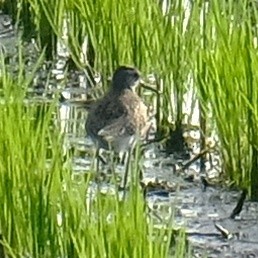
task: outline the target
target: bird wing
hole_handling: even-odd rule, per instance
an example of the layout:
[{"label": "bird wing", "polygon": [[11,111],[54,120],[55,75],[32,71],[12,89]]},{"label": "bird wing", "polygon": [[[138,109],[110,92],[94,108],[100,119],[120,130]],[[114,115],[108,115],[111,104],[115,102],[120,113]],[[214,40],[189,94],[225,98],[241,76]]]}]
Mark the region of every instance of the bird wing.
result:
[{"label": "bird wing", "polygon": [[107,126],[112,124],[115,121],[126,114],[126,110],[124,110],[120,103],[115,102],[110,98],[107,97],[97,102],[92,107],[88,115],[88,118],[86,124],[86,128],[94,134],[97,135],[99,131]]},{"label": "bird wing", "polygon": [[111,141],[115,139],[117,137],[124,137],[131,136],[135,134],[135,129],[134,125],[130,122],[127,116],[128,115],[123,115],[117,119],[113,120],[112,123],[111,123],[100,130],[99,129],[98,135],[104,137],[107,141]]}]

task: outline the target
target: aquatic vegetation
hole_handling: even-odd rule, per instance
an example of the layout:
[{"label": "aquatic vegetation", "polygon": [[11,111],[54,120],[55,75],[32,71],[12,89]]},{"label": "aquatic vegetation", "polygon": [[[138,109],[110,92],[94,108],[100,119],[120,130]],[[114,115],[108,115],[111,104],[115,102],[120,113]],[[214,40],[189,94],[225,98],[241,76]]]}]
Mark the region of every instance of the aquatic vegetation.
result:
[{"label": "aquatic vegetation", "polygon": [[[156,108],[158,134],[168,137],[172,129],[180,129],[184,119],[183,103],[184,94],[193,87],[197,94],[204,123],[202,127],[206,136],[211,130],[215,130],[220,140],[219,150],[222,158],[222,171],[231,184],[242,186],[249,189],[252,199],[258,200],[257,153],[258,140],[257,133],[258,116],[257,69],[257,13],[254,1],[225,1],[205,3],[198,1],[187,4],[183,1],[167,1],[167,6],[148,0],[130,1],[120,0],[76,1],[20,0],[22,1],[5,1],[18,25],[22,25],[25,35],[28,31],[32,31],[40,49],[48,48],[39,59],[54,57],[57,39],[65,43],[70,52],[70,57],[76,66],[87,69],[93,73],[100,72],[104,83],[118,65],[129,64],[138,67],[144,75],[153,74],[155,85],[159,93],[157,97],[146,99]],[[90,188],[88,176],[81,175],[81,183],[75,182],[71,179],[71,170],[64,166],[62,155],[63,138],[60,134],[58,124],[52,124],[52,112],[56,107],[56,103],[41,106],[24,104],[25,89],[31,81],[33,74],[28,78],[23,78],[24,64],[21,57],[17,81],[2,68],[0,84],[3,91],[4,101],[0,110],[0,125],[1,131],[0,140],[0,179],[1,185],[0,192],[3,211],[0,217],[2,241],[6,253],[13,257],[29,255],[58,257],[66,255],[78,257],[105,256],[125,256],[133,253],[148,257],[166,257],[169,247],[167,242],[149,241],[154,229],[152,224],[147,223],[142,196],[136,186],[124,204],[120,203],[117,196],[110,197],[98,195],[89,208],[84,201]],[[136,163],[133,169],[135,174],[139,173]],[[82,51],[85,45],[91,46],[87,51]],[[184,235],[179,245],[184,247]],[[112,217],[111,222],[107,220],[111,213]],[[163,240],[164,232],[159,231]]]},{"label": "aquatic vegetation", "polygon": [[[253,5],[248,6],[246,1],[237,4],[230,2],[223,5],[209,5],[205,15],[205,26],[202,31],[203,35],[212,35],[203,39],[203,44],[196,53],[195,74],[196,84],[201,102],[206,113],[211,112],[216,126],[221,145],[221,155],[223,162],[223,171],[236,185],[240,185],[244,187],[251,186],[252,198],[257,199],[257,192],[253,184],[257,184],[257,156],[256,151],[257,139],[254,135],[257,125],[257,114],[258,110],[257,103],[257,73],[255,72],[257,68],[257,49],[256,38],[257,32],[253,25],[257,23],[257,16]],[[239,9],[244,10],[239,17]]]},{"label": "aquatic vegetation", "polygon": [[172,253],[176,257],[184,257],[185,248],[185,236],[183,231],[173,231],[169,222],[160,229],[155,226],[154,220],[147,210],[145,201],[137,180],[139,172],[139,154],[130,162],[131,178],[131,190],[122,202],[117,191],[112,194],[102,194],[91,181],[91,173],[73,176],[72,169],[65,161],[63,155],[64,138],[60,131],[60,122],[55,116],[59,104],[57,99],[46,103],[36,103],[26,101],[26,94],[28,87],[28,78],[23,77],[22,66],[18,78],[11,77],[7,71],[3,69],[0,80],[2,89],[2,95],[0,113],[0,172],[0,201],[2,209],[0,220],[0,253],[12,257],[22,257],[26,256],[37,257],[106,257],[131,257],[167,257],[168,253]]}]

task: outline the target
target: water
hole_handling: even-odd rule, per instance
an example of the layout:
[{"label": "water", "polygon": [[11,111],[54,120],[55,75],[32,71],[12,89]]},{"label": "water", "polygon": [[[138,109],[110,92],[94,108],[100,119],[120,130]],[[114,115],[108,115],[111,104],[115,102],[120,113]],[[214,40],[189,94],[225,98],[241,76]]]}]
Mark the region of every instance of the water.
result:
[{"label": "water", "polygon": [[[158,226],[171,220],[172,213],[174,215],[175,227],[186,227],[189,240],[192,244],[195,257],[203,257],[204,253],[208,257],[258,257],[258,226],[257,222],[258,210],[258,204],[246,201],[242,211],[234,220],[228,218],[236,205],[241,193],[238,191],[230,191],[216,185],[209,187],[203,192],[201,181],[198,161],[194,163],[186,170],[180,171],[180,163],[186,162],[173,158],[173,155],[168,156],[159,150],[158,144],[153,144],[149,146],[144,155],[144,160],[143,164],[144,172],[142,181],[151,189],[146,196],[146,200],[151,211],[151,215]],[[85,138],[85,134],[84,125],[87,114],[86,110],[77,105],[71,104],[61,104],[59,110],[62,120],[64,131],[67,137],[67,143],[75,149],[78,156],[74,156],[72,160],[75,173],[84,173],[89,170],[92,161],[90,156],[81,157],[81,153],[86,153],[91,152],[94,147],[90,139]],[[220,161],[218,155],[213,154],[210,161],[206,163],[207,171],[207,178],[217,178],[221,169],[219,165]],[[190,129],[185,135],[194,147],[191,155],[194,156],[194,152],[198,153],[198,149],[200,137],[199,130]],[[217,223],[227,229],[232,235],[232,239],[225,239],[215,227],[213,223]],[[111,194],[115,186],[108,184],[102,184],[101,191]],[[115,171],[122,176],[124,168],[119,166]],[[192,176],[192,181],[188,183],[189,176]]]},{"label": "water", "polygon": [[[185,162],[175,153],[168,156],[160,150],[159,144],[151,144],[145,152],[143,166],[144,170],[143,181],[148,190],[145,200],[150,208],[150,213],[158,228],[173,217],[176,227],[186,227],[188,239],[193,247],[194,257],[258,257],[258,204],[246,201],[241,214],[232,221],[229,217],[237,202],[241,193],[237,191],[229,191],[217,185],[208,187],[204,193],[201,178],[200,165],[198,160],[182,172],[180,168]],[[72,148],[74,154],[71,159],[74,175],[88,172],[92,163],[92,154],[94,147],[91,141],[86,136],[84,126],[88,111],[83,106],[81,101],[86,98],[86,78],[84,72],[76,72],[66,75],[64,71],[67,55],[63,52],[54,64],[45,63],[35,77],[34,86],[30,88],[28,95],[29,100],[40,103],[42,101],[51,101],[52,97],[60,93],[61,89],[64,97],[69,100],[61,102],[56,108],[56,118],[61,124],[61,131],[65,136],[64,152]],[[190,127],[185,129],[185,137],[192,148],[191,158],[200,152],[200,135],[198,119],[199,109],[195,106]],[[9,52],[8,38],[13,43],[16,33],[11,29],[6,28],[9,23],[4,23],[8,17],[0,15],[0,26],[6,24],[2,28],[4,33],[0,38],[0,43],[5,52],[5,56],[12,56],[14,52]],[[213,153],[210,160],[206,164],[206,178],[211,179],[218,179],[221,170],[219,157],[218,153]],[[189,104],[195,95],[194,91],[189,91],[185,97],[184,113],[189,114],[192,110]],[[107,194],[112,194],[115,186],[104,182],[99,189]],[[219,224],[230,232],[230,239],[225,238],[215,227],[214,223]],[[50,69],[51,74],[47,88],[43,87]],[[92,182],[89,193],[96,191],[96,183]],[[115,169],[118,174],[122,175],[124,168],[120,166]],[[211,144],[216,144],[216,137],[210,138]],[[33,44],[29,44],[28,53],[32,52]],[[70,78],[63,90],[64,80]],[[27,58],[33,60],[33,56]],[[14,51],[14,47],[9,50]],[[29,64],[33,64],[32,60]]]}]

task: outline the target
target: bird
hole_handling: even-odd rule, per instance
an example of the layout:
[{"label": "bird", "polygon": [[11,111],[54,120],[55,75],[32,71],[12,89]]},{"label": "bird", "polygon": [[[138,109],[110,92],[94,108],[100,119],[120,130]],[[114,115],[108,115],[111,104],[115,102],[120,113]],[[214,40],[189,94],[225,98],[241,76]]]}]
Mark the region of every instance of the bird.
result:
[{"label": "bird", "polygon": [[113,151],[118,154],[127,152],[133,149],[137,141],[146,138],[151,125],[148,113],[148,108],[142,99],[136,92],[136,88],[140,85],[141,79],[140,73],[136,68],[129,66],[119,66],[115,71],[112,77],[111,86],[107,93],[93,104],[89,110],[85,126],[87,134],[93,141],[98,149],[114,150]]}]

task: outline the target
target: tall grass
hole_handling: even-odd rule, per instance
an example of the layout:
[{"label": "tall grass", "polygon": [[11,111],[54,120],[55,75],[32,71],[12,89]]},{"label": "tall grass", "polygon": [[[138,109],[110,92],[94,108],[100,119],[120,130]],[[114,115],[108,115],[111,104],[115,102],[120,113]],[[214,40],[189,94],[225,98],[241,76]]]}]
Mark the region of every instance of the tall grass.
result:
[{"label": "tall grass", "polygon": [[[190,20],[185,31],[183,25],[185,11],[182,1],[171,1],[164,14],[156,1],[82,1],[58,1],[28,0],[34,16],[33,20],[39,33],[44,34],[44,28],[48,28],[48,33],[61,37],[64,20],[67,21],[69,39],[68,43],[74,60],[79,66],[79,59],[83,37],[88,37],[95,51],[94,69],[101,71],[105,80],[119,63],[128,63],[137,66],[145,74],[153,72],[162,91],[158,113],[160,130],[168,128],[172,119],[179,127],[182,119],[182,97],[188,86],[186,82],[190,73],[194,78],[194,85],[197,89],[202,108],[206,113],[208,121],[214,124],[220,139],[220,148],[224,171],[234,184],[246,187],[251,186],[252,198],[257,200],[257,148],[258,144],[257,129],[258,116],[257,81],[257,49],[253,42],[256,32],[253,25],[257,23],[257,13],[252,6],[247,8],[247,2],[223,1],[210,3],[204,16],[202,0],[194,2],[191,9]],[[23,63],[20,59],[21,70],[16,81],[6,72],[1,73],[0,83],[4,96],[0,111],[0,199],[2,210],[0,217],[0,231],[5,252],[11,257],[27,256],[38,257],[132,257],[168,257],[169,249],[175,250],[174,257],[184,257],[184,236],[180,237],[176,245],[170,246],[170,239],[173,232],[155,229],[152,222],[148,222],[142,194],[137,187],[133,187],[128,197],[124,202],[120,202],[117,195],[111,196],[104,196],[98,193],[91,200],[89,196],[91,187],[88,176],[81,175],[81,180],[74,181],[71,175],[71,170],[64,167],[62,156],[63,139],[59,132],[59,124],[53,122],[52,115],[56,108],[55,102],[49,105],[24,105],[26,88],[30,80],[23,78]],[[131,172],[137,174],[138,170],[136,160]],[[168,236],[168,242],[163,240]],[[209,121],[210,114],[213,121]]]},{"label": "tall grass", "polygon": [[[202,102],[207,109],[209,105],[215,121],[221,144],[221,154],[223,163],[223,171],[230,177],[234,184],[245,187],[250,186],[252,182],[256,181],[256,186],[252,185],[252,189],[257,189],[257,165],[257,138],[254,133],[257,128],[257,80],[256,71],[258,67],[257,58],[257,49],[253,42],[256,36],[256,33],[253,25],[257,23],[257,15],[253,11],[256,9],[248,8],[247,0],[237,3],[228,1],[218,4],[214,3],[210,4],[205,15],[205,27],[203,27],[204,45],[201,45],[196,54],[194,66],[197,87]],[[258,199],[257,192],[253,198]]]},{"label": "tall grass", "polygon": [[[60,124],[53,116],[57,111],[58,107],[56,100],[49,104],[35,104],[25,101],[26,91],[32,77],[28,78],[23,77],[24,64],[20,58],[20,71],[16,79],[8,74],[3,63],[0,80],[0,85],[4,95],[1,100],[0,117],[0,204],[2,208],[0,216],[0,231],[1,237],[0,246],[4,248],[5,255],[9,257],[161,257],[167,257],[171,249],[176,257],[184,257],[185,243],[185,236],[181,233],[176,244],[170,245],[170,240],[173,233],[169,225],[163,229],[156,229],[153,222],[148,216],[143,195],[135,183],[125,201],[120,201],[117,193],[112,196],[107,196],[100,193],[90,184],[90,175],[81,174],[74,179],[71,168],[67,168],[63,161],[63,137],[60,133]],[[139,174],[138,159],[131,163],[131,175]]]},{"label": "tall grass", "polygon": [[[143,74],[154,73],[156,77],[156,81],[162,93],[158,102],[158,131],[166,135],[173,121],[177,128],[181,126],[183,114],[182,110],[183,94],[190,87],[186,84],[190,75],[194,77],[194,86],[198,90],[201,109],[205,111],[207,117],[211,113],[212,119],[220,139],[223,170],[234,184],[245,187],[254,184],[251,191],[254,199],[258,199],[257,192],[257,139],[256,135],[257,127],[257,114],[256,73],[257,67],[256,46],[253,42],[256,35],[257,13],[254,1],[226,1],[207,3],[200,1],[195,1],[190,5],[189,22],[185,24],[186,9],[183,0],[169,1],[166,10],[162,10],[161,6],[155,1],[129,1],[121,0],[89,1],[81,0],[77,1],[69,0],[61,1],[29,0],[38,32],[44,34],[45,27],[43,20],[48,23],[47,28],[55,35],[62,37],[64,21],[68,28],[68,44],[73,60],[79,65],[89,66],[94,64],[93,69],[101,72],[105,81],[118,64],[127,63],[139,67]],[[94,60],[81,65],[79,59],[81,54],[82,42],[86,38],[94,50]]]},{"label": "tall grass", "polygon": [[[83,0],[78,1],[68,0],[63,1],[31,0],[25,1],[19,0],[17,4],[17,13],[25,28],[30,27],[32,22],[40,47],[47,47],[48,58],[54,51],[55,37],[63,38],[64,28],[67,27],[68,38],[67,42],[73,61],[80,67],[85,67],[89,70],[100,71],[104,82],[119,64],[130,64],[139,68],[143,74],[151,73],[155,74],[158,85],[164,84],[162,91],[162,101],[158,102],[159,106],[157,115],[158,121],[158,132],[167,134],[171,121],[180,129],[184,115],[182,110],[183,94],[188,89],[187,81],[192,53],[195,51],[193,44],[193,34],[186,29],[185,5],[183,0],[173,1],[168,1],[168,6],[162,9],[162,3],[147,0],[130,2],[123,0],[116,1],[110,0],[87,1]],[[82,52],[82,45],[86,40],[91,50],[86,53],[86,63],[80,63]],[[27,10],[28,4],[30,12],[26,16],[21,14]],[[26,19],[29,15],[30,19]],[[25,31],[25,35],[29,34]]]},{"label": "tall grass", "polygon": [[[182,110],[183,94],[188,89],[187,79],[192,72],[195,79],[195,86],[198,90],[201,101],[201,108],[205,111],[209,107],[216,124],[216,128],[221,142],[222,169],[234,184],[245,187],[255,180],[257,159],[254,133],[257,122],[257,96],[255,88],[256,82],[256,48],[253,44],[253,40],[256,35],[254,26],[257,22],[256,7],[246,0],[239,3],[232,1],[222,1],[220,4],[216,3],[204,4],[200,1],[195,2],[191,5],[189,23],[184,25],[186,11],[183,1],[169,1],[165,12],[162,12],[161,8],[156,2],[142,1],[131,2],[106,0],[92,3],[67,1],[67,17],[77,17],[85,31],[90,38],[96,53],[96,68],[100,68],[105,74],[109,74],[120,63],[131,63],[139,67],[144,72],[154,72],[157,76],[158,85],[163,85],[161,99],[158,108],[158,130],[168,130],[171,121],[175,121],[176,127],[180,127],[182,122]],[[77,32],[71,29],[72,34]],[[257,189],[257,185],[251,188]]]},{"label": "tall grass", "polygon": [[[74,61],[79,67],[83,66],[94,70],[100,71],[104,82],[119,64],[130,64],[136,66],[141,70],[143,74],[154,73],[157,77],[157,81],[163,80],[165,85],[162,94],[163,98],[162,105],[159,109],[161,119],[158,125],[169,124],[172,120],[177,122],[176,125],[181,126],[182,116],[182,107],[183,93],[187,90],[186,80],[188,76],[188,71],[190,56],[194,49],[190,47],[191,43],[191,36],[185,29],[183,25],[184,19],[184,11],[183,1],[172,1],[166,11],[162,11],[161,6],[155,1],[139,1],[129,2],[124,0],[116,1],[109,0],[101,1],[70,1],[72,0],[59,1],[29,0],[34,21],[36,27],[41,39],[48,36],[50,32],[60,38],[63,36],[63,27],[67,26],[68,39],[67,43]],[[84,40],[88,41],[88,45],[92,46],[93,51],[87,53],[86,63],[81,64],[80,59],[82,52],[82,43]],[[165,117],[162,111],[167,114]]]}]

